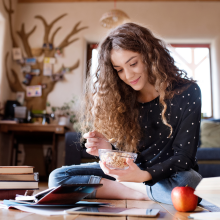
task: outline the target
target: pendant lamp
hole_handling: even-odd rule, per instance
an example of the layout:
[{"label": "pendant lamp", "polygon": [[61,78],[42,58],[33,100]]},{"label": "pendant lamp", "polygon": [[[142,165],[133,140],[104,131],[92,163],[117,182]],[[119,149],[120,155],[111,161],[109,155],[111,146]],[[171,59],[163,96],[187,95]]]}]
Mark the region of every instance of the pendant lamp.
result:
[{"label": "pendant lamp", "polygon": [[130,19],[126,13],[121,10],[117,9],[116,8],[116,0],[114,2],[114,9],[111,10],[103,14],[100,20],[101,25],[106,28],[110,28],[108,29],[114,28],[119,25],[122,24],[126,23],[130,21]]}]

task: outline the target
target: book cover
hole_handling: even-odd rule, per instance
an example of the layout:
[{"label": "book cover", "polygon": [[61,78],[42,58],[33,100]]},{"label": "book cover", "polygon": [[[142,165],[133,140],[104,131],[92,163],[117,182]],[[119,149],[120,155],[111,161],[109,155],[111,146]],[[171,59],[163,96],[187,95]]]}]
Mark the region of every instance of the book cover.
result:
[{"label": "book cover", "polygon": [[21,195],[25,195],[26,191],[26,189],[16,189],[12,190],[0,190],[0,200],[2,200],[7,199],[7,200],[11,199],[15,199],[15,198],[17,194]]}]

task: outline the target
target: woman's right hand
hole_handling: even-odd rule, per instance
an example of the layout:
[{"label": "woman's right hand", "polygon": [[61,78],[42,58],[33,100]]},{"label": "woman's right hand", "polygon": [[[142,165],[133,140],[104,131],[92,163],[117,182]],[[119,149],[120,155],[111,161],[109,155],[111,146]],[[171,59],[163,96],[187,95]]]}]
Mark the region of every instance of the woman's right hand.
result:
[{"label": "woman's right hand", "polygon": [[[86,151],[88,153],[95,156],[99,156],[98,151],[98,149],[112,149],[111,143],[107,142],[108,140],[105,136],[100,133],[96,131],[92,131],[92,132],[85,133],[83,136],[87,141],[86,140],[85,147],[87,148]],[[103,139],[100,139],[101,138]]]}]

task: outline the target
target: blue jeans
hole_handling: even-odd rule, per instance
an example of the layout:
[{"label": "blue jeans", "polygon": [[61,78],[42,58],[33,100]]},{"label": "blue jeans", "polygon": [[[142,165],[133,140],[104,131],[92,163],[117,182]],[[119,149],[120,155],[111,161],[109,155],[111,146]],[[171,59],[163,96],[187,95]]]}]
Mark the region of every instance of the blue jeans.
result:
[{"label": "blue jeans", "polygon": [[[50,174],[49,179],[49,187],[55,187],[62,184],[90,183],[99,183],[102,177],[111,180],[115,180],[114,178],[109,176],[105,174],[100,167],[99,163],[93,162],[95,163],[87,163],[79,165],[64,166],[55,170]],[[185,186],[187,185],[195,189],[195,188],[202,179],[201,175],[192,169],[188,171],[184,171],[173,174],[171,177],[164,179],[151,186],[146,185],[146,191],[149,198],[154,201],[167,204],[172,204],[171,193],[172,189],[178,186]],[[87,197],[88,198],[95,198],[95,191]],[[201,200],[199,198],[199,203]]]}]

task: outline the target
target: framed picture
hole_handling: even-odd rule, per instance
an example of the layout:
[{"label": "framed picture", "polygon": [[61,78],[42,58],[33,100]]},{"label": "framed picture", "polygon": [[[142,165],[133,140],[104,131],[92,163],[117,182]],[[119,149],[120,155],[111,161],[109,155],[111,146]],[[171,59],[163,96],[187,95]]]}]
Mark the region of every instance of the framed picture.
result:
[{"label": "framed picture", "polygon": [[31,66],[27,65],[23,66],[21,68],[21,73],[30,73],[31,71]]},{"label": "framed picture", "polygon": [[43,70],[43,75],[46,76],[51,76],[52,74],[52,64],[50,63],[44,63]]},{"label": "framed picture", "polygon": [[35,86],[27,86],[26,89],[26,93],[27,97],[38,97],[42,96],[42,89],[41,85],[37,85]]},{"label": "framed picture", "polygon": [[45,57],[44,59],[44,63],[46,63],[55,64],[56,59],[52,57]]},{"label": "framed picture", "polygon": [[33,75],[38,76],[40,73],[40,69],[31,69],[30,74]]},{"label": "framed picture", "polygon": [[22,53],[20,48],[13,48],[12,51],[14,61],[15,60],[22,60]]},{"label": "framed picture", "polygon": [[26,58],[25,61],[26,64],[31,65],[35,65],[36,63],[36,58]]}]

